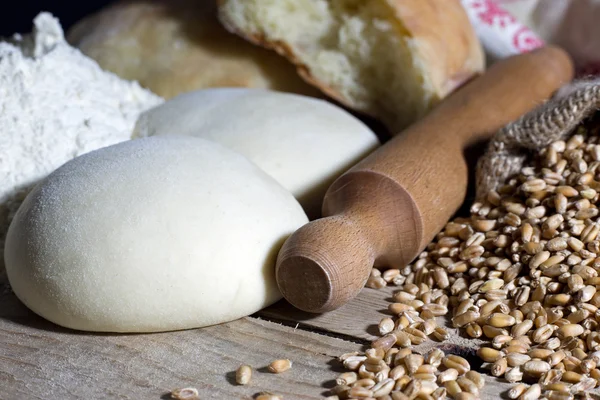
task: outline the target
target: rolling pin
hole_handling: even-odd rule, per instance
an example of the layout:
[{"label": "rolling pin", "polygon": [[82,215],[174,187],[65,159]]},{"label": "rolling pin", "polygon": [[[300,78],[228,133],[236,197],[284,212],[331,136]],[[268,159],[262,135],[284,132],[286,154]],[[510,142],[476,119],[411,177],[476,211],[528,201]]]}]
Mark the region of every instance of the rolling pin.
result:
[{"label": "rolling pin", "polygon": [[558,88],[572,79],[573,66],[568,54],[556,47],[548,46],[528,53],[511,57],[501,61],[448,97],[424,118],[389,141],[338,178],[328,189],[323,202],[323,218],[311,222],[299,229],[286,240],[278,255],[276,273],[278,285],[284,297],[295,307],[308,312],[320,313],[338,308],[357,295],[364,286],[373,266],[401,268],[409,263],[420,253],[458,209],[466,196],[468,169],[463,153],[468,146],[490,137],[498,129],[528,112],[549,98]]}]

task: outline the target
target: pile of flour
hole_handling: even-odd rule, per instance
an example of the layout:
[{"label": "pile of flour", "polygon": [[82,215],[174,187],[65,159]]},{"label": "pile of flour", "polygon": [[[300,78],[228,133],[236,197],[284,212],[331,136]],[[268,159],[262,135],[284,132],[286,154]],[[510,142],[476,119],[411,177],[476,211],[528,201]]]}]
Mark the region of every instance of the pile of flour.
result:
[{"label": "pile of flour", "polygon": [[0,278],[4,273],[4,241],[11,218],[27,193],[35,184],[64,163],[75,157],[93,150],[130,139],[136,121],[140,113],[163,102],[161,98],[142,88],[136,83],[123,80],[111,73],[102,70],[97,63],[66,43],[59,21],[49,13],[41,13],[35,18],[33,34],[25,36],[15,35],[10,41],[0,42]]}]

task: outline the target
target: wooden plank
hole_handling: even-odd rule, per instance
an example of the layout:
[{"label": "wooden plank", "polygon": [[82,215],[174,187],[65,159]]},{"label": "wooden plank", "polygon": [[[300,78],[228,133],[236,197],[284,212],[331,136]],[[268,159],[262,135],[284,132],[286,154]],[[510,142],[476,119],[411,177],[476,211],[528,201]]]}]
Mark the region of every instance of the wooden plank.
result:
[{"label": "wooden plank", "polygon": [[370,341],[378,336],[377,325],[384,316],[388,316],[387,308],[392,300],[392,294],[399,289],[392,287],[387,287],[379,290],[364,288],[358,296],[347,304],[333,311],[321,314],[311,314],[295,308],[283,300],[261,311],[257,315],[268,319],[291,323],[298,323],[302,326],[315,330],[321,330]]},{"label": "wooden plank", "polygon": [[[267,390],[283,395],[285,399],[312,399],[322,397],[337,375],[334,358],[345,352],[359,350],[358,344],[292,328],[254,318],[245,318],[226,324],[201,329],[145,335],[114,335],[78,333],[62,329],[32,314],[11,294],[0,295],[0,392],[0,399],[76,399],[85,398],[154,399],[167,398],[167,394],[172,388],[193,386],[199,389],[203,399],[250,399],[258,392]],[[238,386],[233,383],[235,369],[242,363],[247,363],[256,368],[264,368],[275,358],[290,358],[294,368],[280,375],[255,371],[251,386]]]},{"label": "wooden plank", "polygon": [[[335,358],[343,353],[360,350],[359,344],[309,332],[254,318],[245,318],[226,324],[195,330],[143,335],[118,335],[79,333],[60,328],[38,317],[25,308],[5,287],[0,299],[0,398],[13,399],[27,398],[50,399],[110,398],[129,399],[166,399],[172,388],[192,386],[200,390],[201,398],[228,399],[252,399],[255,394],[267,390],[283,395],[286,400],[300,400],[322,398],[333,384],[333,380],[342,370]],[[240,363],[247,363],[260,370],[254,372],[252,385],[244,387],[233,384],[234,371]],[[493,399],[510,388],[509,384],[487,376],[487,385],[482,392],[481,399]],[[293,369],[277,376],[263,371],[271,360],[283,357],[293,360]]]},{"label": "wooden plank", "polygon": [[[7,285],[0,284],[0,393],[0,399],[36,398],[41,399],[59,398],[67,400],[83,398],[166,399],[170,390],[179,387],[193,386],[199,389],[202,398],[229,399],[251,399],[260,391],[270,391],[283,395],[286,400],[300,400],[321,398],[327,394],[335,378],[342,369],[335,358],[343,353],[360,350],[361,346],[354,342],[302,330],[255,318],[245,318],[226,324],[196,330],[140,335],[119,335],[80,333],[60,328],[38,317],[25,308],[8,289]],[[338,315],[322,315],[314,324],[319,330],[328,331],[326,324],[331,322],[336,330],[358,333],[359,320],[369,314],[379,314],[367,308],[350,320],[348,310]],[[486,375],[486,385],[481,394],[480,399],[496,399],[513,385]],[[247,363],[260,370],[254,372],[252,385],[244,387],[233,384],[234,370],[242,363]],[[266,365],[275,358],[288,358],[293,360],[293,369],[283,374],[276,375],[265,372]],[[423,353],[434,346],[466,356],[465,347],[457,347],[450,343],[428,342],[416,348]],[[369,289],[366,293],[371,304],[384,304],[381,299],[382,293]],[[295,321],[288,315],[276,314],[291,323]],[[339,323],[345,319],[348,329],[340,328]],[[361,306],[362,296],[352,308]],[[363,339],[369,337],[361,333]]]},{"label": "wooden plank", "polygon": [[[350,302],[336,310],[321,314],[312,314],[298,310],[285,301],[281,301],[272,306],[261,311],[255,315],[271,320],[291,324],[299,324],[298,326],[307,329],[337,334],[346,338],[357,338],[366,343],[379,337],[378,330],[378,323],[383,317],[392,315],[386,310],[392,300],[392,294],[399,289],[393,286],[379,289],[364,288],[358,296]],[[450,338],[444,344],[454,348],[458,351],[468,352],[470,350],[477,349],[484,341],[477,339],[465,338],[458,330],[452,327],[449,318],[439,317],[438,324],[446,328],[450,334]],[[425,351],[440,344],[433,341],[429,341],[417,347],[418,351]]]}]

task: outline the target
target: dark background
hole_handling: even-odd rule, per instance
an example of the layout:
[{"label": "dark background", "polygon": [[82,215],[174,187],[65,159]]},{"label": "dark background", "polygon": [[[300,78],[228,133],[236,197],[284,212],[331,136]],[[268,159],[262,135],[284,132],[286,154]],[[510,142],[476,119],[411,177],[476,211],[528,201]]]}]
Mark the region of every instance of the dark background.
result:
[{"label": "dark background", "polygon": [[[13,2],[8,2],[13,6],[9,7],[3,6],[0,12],[0,36],[10,36],[14,33],[27,33],[31,31],[32,23],[33,18],[41,11],[46,11],[50,12],[59,19],[64,30],[67,31],[69,27],[83,17],[111,3],[111,1],[84,0],[72,1],[51,1],[16,0]],[[9,0],[0,0],[1,4]]]}]

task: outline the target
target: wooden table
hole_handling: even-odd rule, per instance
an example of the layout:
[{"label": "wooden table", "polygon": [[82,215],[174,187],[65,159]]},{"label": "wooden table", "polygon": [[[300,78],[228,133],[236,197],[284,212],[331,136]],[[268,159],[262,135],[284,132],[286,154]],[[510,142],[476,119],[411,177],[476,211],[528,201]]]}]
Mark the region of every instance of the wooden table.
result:
[{"label": "wooden table", "polygon": [[[360,296],[349,304],[333,312],[317,316],[299,312],[283,301],[255,315],[225,324],[201,329],[155,334],[93,334],[70,331],[49,323],[29,311],[12,293],[7,282],[0,283],[0,399],[10,400],[31,399],[168,399],[171,389],[192,386],[199,390],[202,399],[253,399],[261,390],[281,394],[286,399],[318,399],[327,395],[341,369],[336,357],[344,353],[363,349],[376,335],[376,325],[385,314],[393,288],[381,290],[364,289]],[[478,342],[460,337],[453,329],[452,338],[445,343],[427,342],[417,348],[424,351],[433,346],[443,346],[446,350],[471,355]],[[481,398],[496,399],[511,386],[490,377]],[[235,370],[242,362],[254,367],[252,383],[247,386],[235,385]],[[293,361],[293,369],[278,375],[267,373],[265,367],[275,358],[288,358]]]}]

